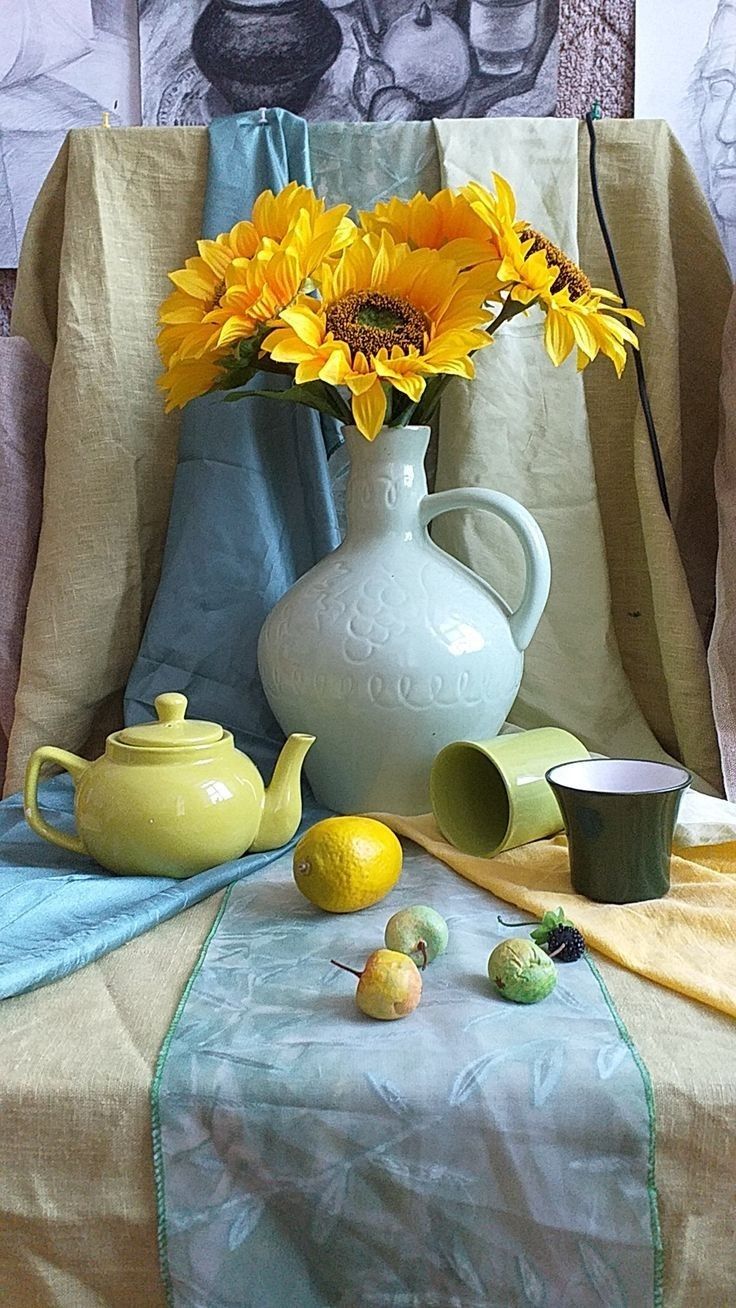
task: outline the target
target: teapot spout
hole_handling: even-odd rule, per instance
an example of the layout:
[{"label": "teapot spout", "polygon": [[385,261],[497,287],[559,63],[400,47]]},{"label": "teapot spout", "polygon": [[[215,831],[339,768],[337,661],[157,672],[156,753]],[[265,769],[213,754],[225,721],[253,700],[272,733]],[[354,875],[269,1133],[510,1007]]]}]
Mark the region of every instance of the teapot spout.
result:
[{"label": "teapot spout", "polygon": [[288,842],[296,832],[302,815],[301,776],[304,759],[316,737],[305,734],[293,734],[287,740],[276,763],[271,782],[265,793],[264,804],[259,829],[255,840],[251,846],[251,852],[267,851],[279,848]]}]

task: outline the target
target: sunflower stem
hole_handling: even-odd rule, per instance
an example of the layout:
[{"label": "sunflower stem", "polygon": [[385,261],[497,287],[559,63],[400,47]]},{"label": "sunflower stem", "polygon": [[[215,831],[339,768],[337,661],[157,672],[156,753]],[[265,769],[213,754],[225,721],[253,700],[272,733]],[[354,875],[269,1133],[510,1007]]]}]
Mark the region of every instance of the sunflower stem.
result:
[{"label": "sunflower stem", "polygon": [[428,382],[423,396],[418,404],[414,417],[418,425],[429,424],[439,405],[442,395],[453,377],[449,374],[442,374],[433,378]]},{"label": "sunflower stem", "polygon": [[525,313],[538,302],[539,297],[536,297],[528,303],[522,303],[516,300],[512,300],[509,294],[503,304],[500,312],[486,329],[488,335],[493,336],[498,329],[506,322],[511,320],[520,314]]}]

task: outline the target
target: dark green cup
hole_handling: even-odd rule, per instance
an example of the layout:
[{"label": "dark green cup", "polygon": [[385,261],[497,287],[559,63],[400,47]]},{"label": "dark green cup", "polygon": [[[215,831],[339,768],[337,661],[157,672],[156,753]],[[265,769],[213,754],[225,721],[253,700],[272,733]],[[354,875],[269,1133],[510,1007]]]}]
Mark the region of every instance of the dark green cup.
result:
[{"label": "dark green cup", "polygon": [[669,869],[673,835],[681,797],[693,778],[685,768],[651,761],[620,759],[593,759],[556,765],[545,774],[559,804],[567,831],[572,886],[579,893],[597,902],[625,904],[660,898],[670,889]]}]

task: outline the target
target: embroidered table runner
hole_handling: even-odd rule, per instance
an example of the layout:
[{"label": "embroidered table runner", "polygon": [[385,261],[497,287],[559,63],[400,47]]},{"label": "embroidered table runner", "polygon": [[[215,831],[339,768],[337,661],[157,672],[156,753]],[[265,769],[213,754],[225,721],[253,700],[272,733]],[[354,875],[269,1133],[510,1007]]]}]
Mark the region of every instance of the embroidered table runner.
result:
[{"label": "embroidered table runner", "polygon": [[[659,1302],[659,1239],[653,1179],[653,1131],[649,1080],[613,1011],[596,970],[585,962],[560,968],[557,989],[540,1005],[516,1006],[493,994],[485,971],[490,950],[510,933],[496,922],[501,903],[412,845],[399,884],[386,901],[353,916],[323,914],[299,896],[285,855],[254,881],[234,886],[163,1049],[154,1088],[155,1147],[162,1265],[172,1308],[531,1308],[647,1308]],[[355,979],[330,964],[333,958],[360,969],[370,951],[382,945],[385,922],[400,906],[429,902],[448,918],[449,950],[425,971],[422,1001],[411,1017],[387,1024],[364,1017],[354,1005]]]}]

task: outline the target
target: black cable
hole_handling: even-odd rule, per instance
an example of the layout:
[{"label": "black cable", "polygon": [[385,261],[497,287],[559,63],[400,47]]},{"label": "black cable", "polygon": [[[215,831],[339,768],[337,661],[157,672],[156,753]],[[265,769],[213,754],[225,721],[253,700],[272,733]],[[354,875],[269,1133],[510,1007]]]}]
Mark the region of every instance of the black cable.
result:
[{"label": "black cable", "polygon": [[[640,401],[647,428],[650,446],[662,503],[668,517],[671,521],[671,511],[662,457],[647,388],[643,361],[639,350],[634,350],[633,355]],[[585,117],[590,141],[589,161],[591,188],[597,216],[617,290],[624,307],[629,307],[605,217],[599,191],[596,162],[596,138],[593,112],[588,112]]]}]

